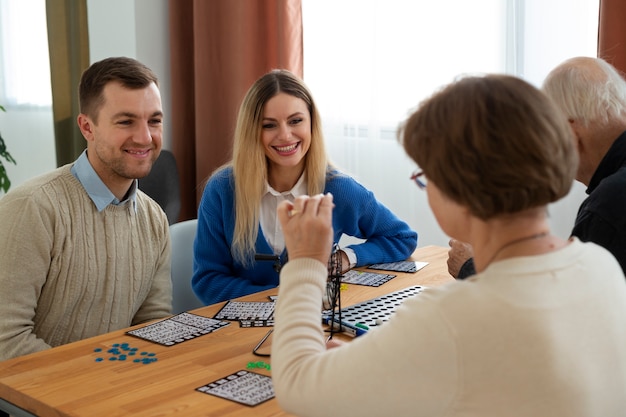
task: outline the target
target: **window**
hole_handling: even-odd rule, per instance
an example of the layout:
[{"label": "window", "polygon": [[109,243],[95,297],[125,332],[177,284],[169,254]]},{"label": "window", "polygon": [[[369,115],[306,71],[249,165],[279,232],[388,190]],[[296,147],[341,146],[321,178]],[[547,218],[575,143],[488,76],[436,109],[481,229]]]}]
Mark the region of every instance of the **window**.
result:
[{"label": "window", "polygon": [[5,107],[26,106],[51,106],[52,99],[51,95],[50,72],[47,35],[46,8],[45,0],[0,0],[0,101]]},{"label": "window", "polygon": [[[502,0],[454,1],[455,6],[451,8],[451,1],[410,2],[403,0],[375,0],[305,1],[303,10],[304,20],[304,76],[326,114],[325,120],[339,118],[353,122],[358,126],[367,125],[374,120],[382,126],[394,127],[406,114],[406,110],[416,105],[416,99],[427,95],[437,86],[447,83],[460,72],[501,71],[505,69],[505,13]],[[481,22],[472,19],[471,15],[478,15],[477,10],[484,10]],[[351,134],[365,133],[364,129],[350,129]],[[450,16],[450,9],[457,12]]]},{"label": "window", "polygon": [[504,72],[521,76],[538,86],[549,69],[567,57],[575,55],[595,55],[597,40],[598,0],[555,0],[548,2],[541,0],[452,0],[408,2],[404,0],[341,0],[303,0],[304,40],[304,77],[324,112],[325,123],[341,120],[352,126],[342,131],[354,136],[377,135],[387,139],[388,134],[370,131],[369,124],[394,128],[410,109],[440,86],[449,83],[456,76],[463,73]]},{"label": "window", "polygon": [[[420,245],[431,244],[447,245],[448,240],[439,229],[426,203],[426,197],[416,193],[408,178],[415,167],[395,140],[398,126],[421,101],[460,74],[496,72],[517,75],[538,86],[551,68],[567,58],[578,55],[596,56],[599,0],[440,0],[436,1],[376,0],[303,0],[304,78],[319,105],[328,150],[333,161],[373,191],[379,199],[420,233]],[[579,200],[568,206],[566,216],[552,216],[553,221],[564,222],[557,234],[568,237]]]}]

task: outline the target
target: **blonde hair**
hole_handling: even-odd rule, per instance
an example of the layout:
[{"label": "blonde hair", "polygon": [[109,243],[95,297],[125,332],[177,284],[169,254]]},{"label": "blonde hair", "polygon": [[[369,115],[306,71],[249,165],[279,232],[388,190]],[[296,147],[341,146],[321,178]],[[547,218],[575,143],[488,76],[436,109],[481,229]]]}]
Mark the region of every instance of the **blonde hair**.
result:
[{"label": "blonde hair", "polygon": [[273,70],[259,78],[249,89],[239,109],[235,130],[232,163],[235,187],[235,223],[233,241],[231,250],[235,259],[247,267],[253,264],[259,225],[259,216],[261,201],[266,189],[268,174],[268,165],[261,140],[263,112],[265,104],[273,97],[280,93],[285,93],[303,100],[307,105],[311,119],[311,145],[305,157],[305,165],[307,192],[310,196],[324,191],[326,176],[329,165],[325,148],[320,117],[312,95],[302,80],[287,70]]}]

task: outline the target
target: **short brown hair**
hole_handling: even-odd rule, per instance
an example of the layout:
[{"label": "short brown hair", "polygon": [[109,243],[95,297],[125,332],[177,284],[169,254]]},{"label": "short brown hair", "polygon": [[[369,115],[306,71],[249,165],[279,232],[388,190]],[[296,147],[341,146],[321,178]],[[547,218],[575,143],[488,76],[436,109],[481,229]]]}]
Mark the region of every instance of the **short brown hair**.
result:
[{"label": "short brown hair", "polygon": [[79,86],[79,100],[80,112],[87,115],[97,122],[97,115],[100,108],[103,103],[103,89],[110,82],[116,81],[120,83],[125,87],[131,89],[139,89],[144,88],[153,83],[158,86],[158,79],[151,69],[134,59],[125,57],[110,57],[94,63],[88,68],[82,74]]},{"label": "short brown hair", "polygon": [[424,102],[407,120],[400,132],[405,151],[420,167],[429,181],[434,183],[450,199],[468,208],[473,215],[484,220],[500,215],[514,213],[527,209],[542,206],[560,199],[568,193],[573,182],[578,162],[573,134],[566,118],[541,91],[521,79],[506,75],[461,77]]}]

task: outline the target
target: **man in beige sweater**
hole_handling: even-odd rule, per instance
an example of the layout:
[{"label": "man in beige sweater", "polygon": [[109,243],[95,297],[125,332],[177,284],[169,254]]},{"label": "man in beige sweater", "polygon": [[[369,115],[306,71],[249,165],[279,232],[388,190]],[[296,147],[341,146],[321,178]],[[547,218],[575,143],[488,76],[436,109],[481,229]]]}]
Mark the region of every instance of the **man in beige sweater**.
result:
[{"label": "man in beige sweater", "polygon": [[135,60],[127,58],[107,58],[92,65],[84,72],[79,86],[80,112],[77,121],[88,147],[75,162],[33,179],[12,190],[0,200],[0,361],[167,316],[171,307],[170,246],[168,222],[159,205],[137,188],[137,179],[146,176],[160,153],[162,142],[162,108],[157,78],[151,70]]}]

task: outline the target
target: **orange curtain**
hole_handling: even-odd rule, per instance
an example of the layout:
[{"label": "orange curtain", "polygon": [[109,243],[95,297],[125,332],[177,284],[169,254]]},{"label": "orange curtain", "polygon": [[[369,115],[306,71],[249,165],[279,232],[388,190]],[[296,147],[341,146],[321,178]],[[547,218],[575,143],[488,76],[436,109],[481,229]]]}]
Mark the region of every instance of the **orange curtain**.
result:
[{"label": "orange curtain", "polygon": [[599,30],[598,37],[598,56],[610,63],[623,73],[626,74],[626,3],[622,0],[600,0]]},{"label": "orange curtain", "polygon": [[302,49],[302,15],[301,0],[267,0],[259,1],[237,0],[169,0],[172,107],[171,123],[172,127],[172,150],[176,158],[180,173],[182,203],[180,221],[197,217],[197,208],[205,181],[212,171],[231,159],[232,140],[238,108],[247,90],[256,79],[269,70],[276,68],[287,68],[302,77],[303,68]]}]

